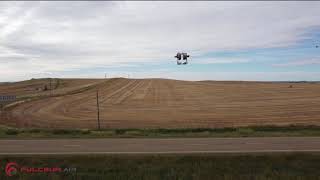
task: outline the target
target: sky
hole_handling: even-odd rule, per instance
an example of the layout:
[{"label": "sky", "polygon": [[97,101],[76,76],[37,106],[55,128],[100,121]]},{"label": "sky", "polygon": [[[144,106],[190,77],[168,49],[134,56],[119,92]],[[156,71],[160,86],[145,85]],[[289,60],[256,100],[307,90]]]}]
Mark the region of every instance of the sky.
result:
[{"label": "sky", "polygon": [[[136,1],[132,2],[118,1],[87,2],[83,1],[73,2],[19,1],[15,2],[0,2],[0,82],[25,80],[33,78],[96,78],[113,77],[148,78],[165,78],[187,80],[237,80],[260,81],[320,81],[320,48],[315,47],[320,44],[320,2],[313,1],[287,2],[274,1],[270,2],[222,2],[196,1],[164,2]],[[174,57],[177,52],[186,52],[191,55],[188,65],[178,66]]]}]

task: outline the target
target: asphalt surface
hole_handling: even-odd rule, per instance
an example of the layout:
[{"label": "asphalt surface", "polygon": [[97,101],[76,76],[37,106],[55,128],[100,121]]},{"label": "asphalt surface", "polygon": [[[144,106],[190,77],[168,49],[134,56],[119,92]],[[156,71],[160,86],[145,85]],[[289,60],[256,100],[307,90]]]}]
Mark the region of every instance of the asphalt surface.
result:
[{"label": "asphalt surface", "polygon": [[167,138],[163,139],[153,138],[136,138],[88,139],[66,139],[34,140],[0,140],[0,155],[21,154],[109,154],[116,154],[121,153],[125,154],[144,153],[248,153],[271,152],[320,152],[320,137],[264,137],[262,138]]}]

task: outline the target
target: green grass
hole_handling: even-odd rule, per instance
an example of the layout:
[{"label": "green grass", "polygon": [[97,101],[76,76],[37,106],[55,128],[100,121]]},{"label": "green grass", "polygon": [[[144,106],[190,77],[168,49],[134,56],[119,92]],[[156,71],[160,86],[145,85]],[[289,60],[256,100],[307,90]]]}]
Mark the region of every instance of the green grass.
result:
[{"label": "green grass", "polygon": [[252,127],[230,128],[212,129],[208,128],[188,129],[104,129],[100,130],[78,129],[28,129],[22,128],[22,129],[0,126],[0,138],[61,138],[135,138],[139,137],[146,138],[155,138],[178,137],[273,137],[290,136],[294,137],[303,136],[320,136],[320,126],[290,126],[280,127],[274,126]]},{"label": "green grass", "polygon": [[[233,154],[229,155],[221,154],[198,154],[164,155],[92,155],[82,156],[78,155],[70,156],[0,156],[0,180],[7,180],[16,179],[23,180],[41,180],[45,179],[54,180],[62,179],[93,180],[320,180],[320,154],[307,154],[303,153],[295,154],[280,154]],[[76,172],[68,173],[56,173],[46,174],[42,173],[26,174],[18,173],[13,177],[7,177],[4,173],[4,167],[6,162],[17,162],[20,166],[37,167],[63,167],[76,168]]]}]

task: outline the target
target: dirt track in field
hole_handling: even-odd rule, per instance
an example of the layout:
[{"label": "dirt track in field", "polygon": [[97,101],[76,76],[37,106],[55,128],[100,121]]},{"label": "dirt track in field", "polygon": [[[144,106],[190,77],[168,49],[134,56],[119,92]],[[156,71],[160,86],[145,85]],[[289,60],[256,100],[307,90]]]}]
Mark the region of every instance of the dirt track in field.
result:
[{"label": "dirt track in field", "polygon": [[[53,78],[51,79],[51,80],[48,78],[44,79],[34,79],[25,81],[10,83],[0,84],[0,94],[3,95],[8,95],[25,96],[44,95],[52,93],[50,90],[54,90],[56,93],[62,91],[69,91],[74,89],[78,89],[84,86],[88,86],[103,81],[103,79],[98,79],[100,80],[94,79],[61,79]],[[47,91],[43,91],[43,90],[45,86],[49,89]]]},{"label": "dirt track in field", "polygon": [[[320,125],[320,83],[295,83],[231,82],[209,81],[197,82],[155,79],[147,79],[141,80],[120,78],[107,80],[99,84],[101,127],[106,128],[213,128],[256,125],[286,125],[290,124],[305,125]],[[3,119],[1,123],[24,127],[65,128],[96,128],[97,123],[96,100],[96,88],[92,88],[80,93],[47,98],[24,103],[11,110],[10,119]]]}]

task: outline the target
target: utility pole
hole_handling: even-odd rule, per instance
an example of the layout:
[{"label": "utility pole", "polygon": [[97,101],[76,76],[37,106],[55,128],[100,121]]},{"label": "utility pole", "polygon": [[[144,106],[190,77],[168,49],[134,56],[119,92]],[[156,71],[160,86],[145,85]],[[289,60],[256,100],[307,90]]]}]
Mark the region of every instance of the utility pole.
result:
[{"label": "utility pole", "polygon": [[52,78],[50,78],[50,96],[52,96]]},{"label": "utility pole", "polygon": [[99,102],[99,94],[97,89],[96,93],[97,107],[97,118],[98,126],[98,130],[100,130],[100,117]]}]

